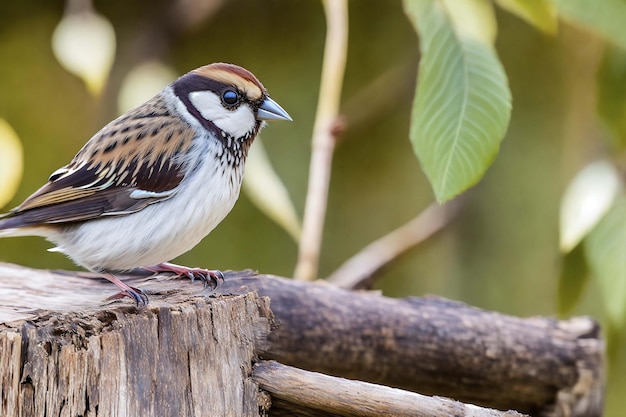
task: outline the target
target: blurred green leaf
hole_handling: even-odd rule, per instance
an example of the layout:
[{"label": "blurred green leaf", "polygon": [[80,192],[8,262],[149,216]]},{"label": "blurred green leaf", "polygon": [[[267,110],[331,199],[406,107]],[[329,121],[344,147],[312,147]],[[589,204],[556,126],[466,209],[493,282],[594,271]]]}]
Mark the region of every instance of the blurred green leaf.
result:
[{"label": "blurred green leaf", "polygon": [[592,272],[598,283],[605,300],[605,307],[609,320],[618,327],[624,327],[626,316],[626,196],[622,195],[617,198],[609,211],[584,241],[586,255]]},{"label": "blurred green leaf", "polygon": [[568,252],[578,245],[581,241],[595,226],[610,208],[615,198],[619,194],[621,187],[620,174],[610,161],[600,160],[591,163],[582,169],[572,180],[565,191],[561,201],[560,216],[560,247],[563,252]]},{"label": "blurred green leaf", "polygon": [[[466,8],[464,17],[448,10],[458,3],[435,0],[404,0],[405,10],[416,28],[420,38],[421,57],[416,94],[413,107],[410,135],[414,150],[433,188],[439,203],[454,197],[479,181],[495,157],[509,122],[511,107],[511,97],[504,71],[491,44],[468,28],[467,20],[479,26],[481,21],[490,19],[479,13],[471,14],[472,8]],[[459,25],[453,16],[467,21],[464,25]]]},{"label": "blurred green leaf", "polygon": [[162,90],[168,84],[177,78],[177,74],[175,70],[166,64],[159,61],[147,61],[131,69],[125,76],[120,87],[118,97],[118,113],[121,114],[130,110],[150,99]]},{"label": "blurred green leaf", "polygon": [[271,163],[261,140],[258,138],[250,149],[246,164],[246,172],[243,182],[243,190],[257,208],[284,229],[298,242],[301,234],[301,225],[294,206],[287,190]]},{"label": "blurred green leaf", "polygon": [[23,168],[23,152],[21,143],[16,133],[6,121],[0,118],[0,207],[2,207],[11,200],[17,190],[22,176]]},{"label": "blurred green leaf", "polygon": [[548,34],[555,34],[558,26],[557,13],[556,6],[552,0],[496,0],[497,4],[504,9],[516,15],[530,24]]},{"label": "blurred green leaf", "polygon": [[561,258],[561,272],[559,277],[558,290],[558,310],[560,315],[564,315],[569,314],[579,301],[584,290],[589,280],[589,269],[584,254],[583,245],[579,244]]},{"label": "blurred green leaf", "polygon": [[104,17],[91,11],[76,12],[66,14],[55,29],[52,38],[52,45],[54,54],[57,59],[66,70],[82,79],[86,85],[89,92],[96,96],[100,95],[107,81],[115,56],[116,42],[115,34],[112,24]]},{"label": "blurred green leaf", "polygon": [[455,32],[461,36],[472,39],[486,44],[493,45],[497,34],[497,23],[492,3],[484,0],[434,0],[440,3],[449,17],[454,27]]},{"label": "blurred green leaf", "polygon": [[613,47],[608,47],[605,52],[598,72],[597,81],[598,85],[597,92],[597,100],[598,112],[603,121],[611,134],[611,138],[617,146],[622,147],[626,146],[626,51]]},{"label": "blurred green leaf", "polygon": [[559,10],[559,16],[563,18],[587,27],[598,34],[614,43],[622,48],[626,49],[626,32],[623,25],[626,21],[626,2],[622,0],[556,0],[557,6]]}]

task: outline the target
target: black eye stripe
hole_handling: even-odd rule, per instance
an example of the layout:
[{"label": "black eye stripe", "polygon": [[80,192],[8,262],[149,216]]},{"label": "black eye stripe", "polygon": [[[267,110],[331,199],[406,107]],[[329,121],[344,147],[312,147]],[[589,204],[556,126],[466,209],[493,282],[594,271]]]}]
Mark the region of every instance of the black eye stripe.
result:
[{"label": "black eye stripe", "polygon": [[[195,118],[204,128],[210,131],[220,140],[225,140],[222,134],[224,133],[210,120],[205,119],[191,101],[190,96],[192,92],[208,91],[212,92],[223,101],[223,94],[229,90],[236,92],[238,99],[238,103],[245,101],[253,108],[258,107],[261,102],[249,101],[244,95],[239,93],[236,88],[231,85],[211,79],[192,73],[188,73],[170,85],[175,95],[184,105],[189,114]],[[257,131],[261,122],[257,121],[256,126]]]},{"label": "black eye stripe", "polygon": [[191,73],[188,73],[176,81],[173,85],[175,94],[180,98],[188,96],[191,92],[204,91],[211,91],[219,96],[227,89],[232,88],[227,84]]},{"label": "black eye stripe", "polygon": [[174,93],[184,104],[188,112],[193,116],[208,130],[213,131],[216,135],[220,135],[220,131],[211,121],[204,119],[196,107],[191,102],[188,95],[192,92],[203,91],[213,91],[218,97],[226,89],[230,87],[226,84],[191,73],[188,73],[180,78],[172,85]]}]

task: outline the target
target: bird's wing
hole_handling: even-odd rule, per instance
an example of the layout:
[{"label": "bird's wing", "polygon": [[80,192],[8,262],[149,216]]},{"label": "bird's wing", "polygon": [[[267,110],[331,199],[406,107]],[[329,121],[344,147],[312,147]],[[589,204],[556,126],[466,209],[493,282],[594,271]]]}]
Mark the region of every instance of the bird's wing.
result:
[{"label": "bird's wing", "polygon": [[8,214],[10,227],[20,227],[83,221],[105,216],[130,214],[173,195],[189,169],[186,155],[193,144],[195,132],[190,126],[182,123],[157,102],[150,106],[145,106],[115,120],[105,127],[90,140],[69,164],[51,175],[49,182],[29,197],[19,206]]}]

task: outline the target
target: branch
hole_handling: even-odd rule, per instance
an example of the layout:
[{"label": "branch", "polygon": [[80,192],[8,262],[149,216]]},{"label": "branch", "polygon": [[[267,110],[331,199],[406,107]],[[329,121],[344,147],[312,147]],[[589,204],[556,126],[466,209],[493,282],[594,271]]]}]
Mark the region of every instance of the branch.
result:
[{"label": "branch", "polygon": [[383,268],[407,251],[427,239],[447,225],[457,214],[461,205],[460,200],[455,200],[442,207],[435,202],[416,217],[404,225],[370,244],[345,262],[325,280],[342,288],[353,289],[359,289],[370,288],[375,275],[380,272]]},{"label": "branch", "polygon": [[323,4],[327,19],[327,31],[319,97],[312,141],[312,153],[309,174],[309,182],[304,213],[302,234],[294,277],[301,280],[313,280],[317,277],[323,229],[326,210],[332,160],[339,123],[338,114],[347,52],[348,22],[347,0],[325,0]]},{"label": "branch", "polygon": [[539,417],[598,417],[602,415],[604,370],[604,343],[597,323],[586,317],[578,317],[563,321],[542,317],[520,318],[474,308],[461,303],[436,297],[393,299],[374,292],[344,290],[324,282],[308,283],[268,276],[251,274],[234,276],[228,275],[219,293],[230,294],[254,290],[271,300],[270,307],[280,326],[269,335],[267,348],[258,350],[261,357],[312,371],[399,388],[430,395],[438,395],[495,409],[512,409]]},{"label": "branch", "polygon": [[271,393],[272,397],[293,404],[317,411],[321,410],[334,415],[368,417],[388,416],[407,417],[523,417],[523,415],[513,411],[499,411],[465,404],[445,398],[428,396],[364,382],[354,381],[307,371],[284,365],[274,361],[263,361],[256,364],[253,369],[253,377],[261,388]]}]

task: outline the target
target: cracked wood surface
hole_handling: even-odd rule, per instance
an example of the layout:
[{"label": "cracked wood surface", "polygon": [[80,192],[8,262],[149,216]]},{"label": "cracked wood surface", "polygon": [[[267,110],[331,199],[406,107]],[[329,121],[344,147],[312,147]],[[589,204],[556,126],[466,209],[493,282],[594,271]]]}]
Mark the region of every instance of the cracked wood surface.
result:
[{"label": "cracked wood surface", "polygon": [[[32,298],[19,303],[21,314],[28,314],[27,319],[0,320],[0,417],[19,416],[105,416],[260,416],[258,387],[251,376],[256,346],[263,345],[271,325],[271,317],[266,300],[260,299],[255,293],[213,298],[206,297],[200,284],[192,289],[163,295],[154,294],[147,308],[137,309],[125,300],[112,303],[102,303],[105,285],[94,285],[96,291],[84,291],[80,285],[67,286],[68,298],[76,301],[59,306],[62,298],[50,300],[42,305],[29,304]],[[61,297],[54,290],[48,297]],[[39,290],[44,294],[47,289],[41,286]]]},{"label": "cracked wood surface", "polygon": [[[598,325],[587,317],[578,317],[563,321],[543,317],[519,318],[482,310],[460,303],[435,297],[392,299],[373,292],[343,290],[324,283],[306,283],[249,272],[229,272],[223,285],[213,293],[202,289],[202,284],[170,277],[132,278],[129,284],[142,288],[150,297],[149,308],[137,311],[129,300],[105,301],[118,290],[106,280],[93,278],[92,274],[33,270],[0,262],[0,383],[19,383],[24,395],[24,406],[33,407],[27,390],[36,389],[35,380],[27,381],[29,359],[21,370],[15,357],[30,358],[18,346],[37,349],[47,354],[69,348],[77,339],[93,357],[103,362],[103,346],[111,353],[98,370],[118,369],[119,380],[99,379],[113,385],[98,392],[114,404],[137,404],[130,389],[141,384],[142,395],[167,394],[172,387],[156,387],[157,376],[171,382],[177,378],[192,381],[188,366],[168,372],[164,360],[176,362],[188,352],[215,341],[209,336],[218,334],[214,328],[241,316],[241,307],[263,326],[244,327],[251,318],[239,320],[243,330],[222,330],[240,342],[250,340],[259,356],[303,369],[400,388],[425,394],[442,396],[487,407],[549,417],[602,416],[604,343]],[[52,374],[37,374],[37,382],[52,375],[59,381],[59,393],[72,378],[58,369],[60,361],[42,362],[34,368],[51,370]],[[199,360],[199,373],[212,381],[226,378],[213,368],[224,363],[202,355]],[[99,342],[100,351],[88,349],[93,326],[87,324],[92,320],[112,323],[97,330],[111,341]],[[221,361],[243,360],[243,384],[253,384],[249,377],[251,357],[225,355]],[[174,404],[184,411],[207,398],[185,395]],[[88,390],[76,398],[65,400],[64,407],[77,401],[92,405],[96,394]],[[202,321],[211,322],[201,334],[196,313],[198,309],[210,312]],[[220,321],[215,319],[219,309],[237,300],[250,300],[223,311]],[[15,400],[2,388],[0,408]],[[162,341],[170,339],[183,344],[182,352]],[[224,406],[226,393],[211,398]],[[279,326],[269,332],[272,314]],[[58,407],[51,393],[46,395],[51,406]],[[150,364],[155,368],[148,373],[140,373]],[[88,359],[75,355],[81,366]],[[128,364],[128,355],[136,355],[135,361]],[[271,312],[267,309],[266,296],[270,301]],[[175,325],[165,325],[171,320],[177,320]],[[170,402],[162,401],[164,411]],[[239,332],[248,336],[236,339]],[[78,380],[90,377],[88,372]],[[140,369],[139,375],[129,375]]]}]

